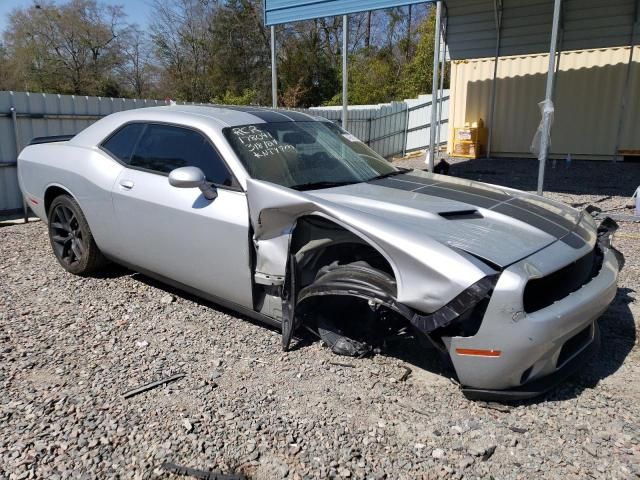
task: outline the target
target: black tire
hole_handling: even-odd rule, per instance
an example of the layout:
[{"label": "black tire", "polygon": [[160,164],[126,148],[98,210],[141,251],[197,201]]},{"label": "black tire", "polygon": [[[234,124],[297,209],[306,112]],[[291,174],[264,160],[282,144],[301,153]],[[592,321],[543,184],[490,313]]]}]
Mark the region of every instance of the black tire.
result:
[{"label": "black tire", "polygon": [[94,272],[106,263],[105,259],[95,242],[87,221],[78,203],[71,197],[67,195],[60,195],[53,200],[49,209],[48,218],[48,227],[50,242],[55,256],[62,267],[68,272],[81,276],[86,276]]}]

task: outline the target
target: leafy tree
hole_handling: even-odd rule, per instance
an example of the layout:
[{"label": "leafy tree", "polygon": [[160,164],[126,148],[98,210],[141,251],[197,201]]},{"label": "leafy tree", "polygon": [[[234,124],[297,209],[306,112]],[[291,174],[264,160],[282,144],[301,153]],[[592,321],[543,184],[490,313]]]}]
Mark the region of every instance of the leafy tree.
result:
[{"label": "leafy tree", "polygon": [[161,87],[169,97],[190,101],[208,101],[212,96],[211,86],[207,79],[207,72],[211,63],[207,47],[210,37],[208,21],[214,9],[214,3],[206,0],[154,0],[154,21],[151,25],[151,37],[155,45],[157,57],[164,73],[161,83]]},{"label": "leafy tree", "polygon": [[[415,54],[408,63],[403,70],[399,82],[398,96],[404,98],[413,98],[420,94],[432,92],[434,48],[434,44],[433,40],[435,31],[435,12],[432,12],[426,20],[419,26],[419,40],[417,44]],[[449,70],[448,65],[445,71],[445,87],[448,86]],[[436,89],[440,86],[436,84]]]},{"label": "leafy tree", "polygon": [[[92,0],[45,0],[12,12],[0,46],[0,88],[107,96],[168,97],[185,101],[271,105],[270,35],[263,23],[263,0],[152,0],[153,16],[148,32],[127,23],[122,8]],[[349,15],[349,103],[370,104],[402,99],[431,91],[434,19],[430,6],[413,6]],[[277,26],[278,102],[282,106],[297,107],[341,103],[342,17],[331,17]]]},{"label": "leafy tree", "polygon": [[246,89],[240,94],[236,94],[230,91],[225,92],[222,96],[212,98],[212,103],[216,104],[227,105],[249,105],[256,104],[256,99],[258,95],[256,91],[252,89]]},{"label": "leafy tree", "polygon": [[9,18],[9,26],[4,36],[8,53],[12,56],[18,82],[33,91],[50,91],[62,93],[85,94],[100,93],[102,87],[112,79],[115,67],[121,62],[118,39],[121,32],[124,15],[121,7],[99,5],[93,0],[69,0],[68,3],[58,5],[52,2],[43,2],[32,7],[14,11]]},{"label": "leafy tree", "polygon": [[211,86],[213,97],[241,98],[251,92],[250,98],[252,103],[271,104],[270,35],[263,23],[262,6],[260,2],[249,0],[229,0],[220,4],[213,10],[209,20],[210,37],[206,46],[210,61],[207,73],[207,79]]},{"label": "leafy tree", "polygon": [[153,46],[149,38],[141,28],[135,24],[126,29],[121,36],[122,54],[122,61],[119,65],[117,71],[119,79],[125,90],[129,93],[138,98],[147,98],[154,94],[154,87],[158,73],[158,69],[153,60]]},{"label": "leafy tree", "polygon": [[289,107],[305,107],[318,105],[329,99],[340,87],[340,83],[335,66],[335,61],[323,46],[327,42],[326,31],[321,30],[319,22],[304,22],[296,26],[296,30],[284,38],[281,49],[282,50],[278,73],[283,105]]}]

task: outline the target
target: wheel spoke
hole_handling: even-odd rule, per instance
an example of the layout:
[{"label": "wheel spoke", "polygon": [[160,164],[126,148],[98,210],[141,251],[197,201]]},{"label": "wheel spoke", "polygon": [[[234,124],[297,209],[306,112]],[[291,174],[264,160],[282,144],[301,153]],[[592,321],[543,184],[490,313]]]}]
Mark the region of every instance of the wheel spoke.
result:
[{"label": "wheel spoke", "polygon": [[[74,212],[69,212],[71,213],[67,216],[68,218],[68,225],[71,230],[77,230],[79,226],[74,214],[72,213]],[[74,221],[76,225],[75,227],[74,225]]]},{"label": "wheel spoke", "polygon": [[68,228],[68,221],[66,213],[65,208],[61,206],[58,206],[57,210],[56,208],[56,213],[61,223],[66,227],[63,228]]},{"label": "wheel spoke", "polygon": [[83,242],[80,236],[77,236],[75,240],[76,245],[79,252],[81,257],[84,253],[84,249],[85,250]]},{"label": "wheel spoke", "polygon": [[72,251],[74,256],[75,256],[75,260],[80,260],[81,256],[81,252],[79,247],[78,246],[79,242],[75,239],[73,239],[70,244],[71,250]]},{"label": "wheel spoke", "polygon": [[71,239],[71,235],[69,234],[65,236],[55,234],[51,237],[53,241],[60,244],[64,244],[65,243]]},{"label": "wheel spoke", "polygon": [[65,225],[59,222],[60,221],[56,222],[55,221],[51,223],[51,227],[59,230],[63,230],[65,231],[67,230]]}]

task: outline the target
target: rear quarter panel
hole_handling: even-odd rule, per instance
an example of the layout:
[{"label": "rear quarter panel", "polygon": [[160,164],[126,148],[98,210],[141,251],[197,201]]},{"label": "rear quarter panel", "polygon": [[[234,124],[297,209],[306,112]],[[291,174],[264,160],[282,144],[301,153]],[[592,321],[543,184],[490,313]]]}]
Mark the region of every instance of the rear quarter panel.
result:
[{"label": "rear quarter panel", "polygon": [[[114,214],[111,197],[112,186],[123,167],[97,148],[74,145],[64,142],[28,146],[21,153],[18,159],[18,174],[20,187],[30,206],[39,217],[46,221],[45,200],[45,193],[49,187],[56,186],[65,190],[78,202],[88,222],[97,244],[106,253],[110,253],[114,245]],[[28,199],[35,200],[36,204]]]}]

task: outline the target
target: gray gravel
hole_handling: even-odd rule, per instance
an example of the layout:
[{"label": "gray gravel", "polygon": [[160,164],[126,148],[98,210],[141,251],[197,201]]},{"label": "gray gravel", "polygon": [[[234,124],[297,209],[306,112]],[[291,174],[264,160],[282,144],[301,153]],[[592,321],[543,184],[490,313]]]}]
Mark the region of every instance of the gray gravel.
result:
[{"label": "gray gravel", "polygon": [[[467,401],[447,376],[448,371],[432,350],[413,350],[399,358],[381,355],[361,360],[338,358],[317,343],[302,342],[291,353],[281,353],[279,333],[128,271],[113,267],[101,278],[78,278],[64,272],[51,254],[43,222],[0,227],[0,478],[174,478],[159,467],[166,460],[194,468],[240,471],[255,479],[296,478],[523,478],[640,478],[640,356],[636,341],[640,311],[636,299],[640,281],[640,224],[623,223],[616,243],[627,258],[616,300],[601,320],[604,348],[580,375],[544,398],[514,406],[485,405]],[[183,379],[125,400],[121,394],[139,385],[183,372]],[[567,202],[592,202],[608,195],[558,191],[554,195]],[[622,207],[626,200],[620,193],[598,203],[608,208]],[[509,176],[478,174],[486,181],[509,183]],[[474,164],[463,168],[493,170],[497,164]],[[405,366],[412,370],[406,381],[402,380]]]}]

